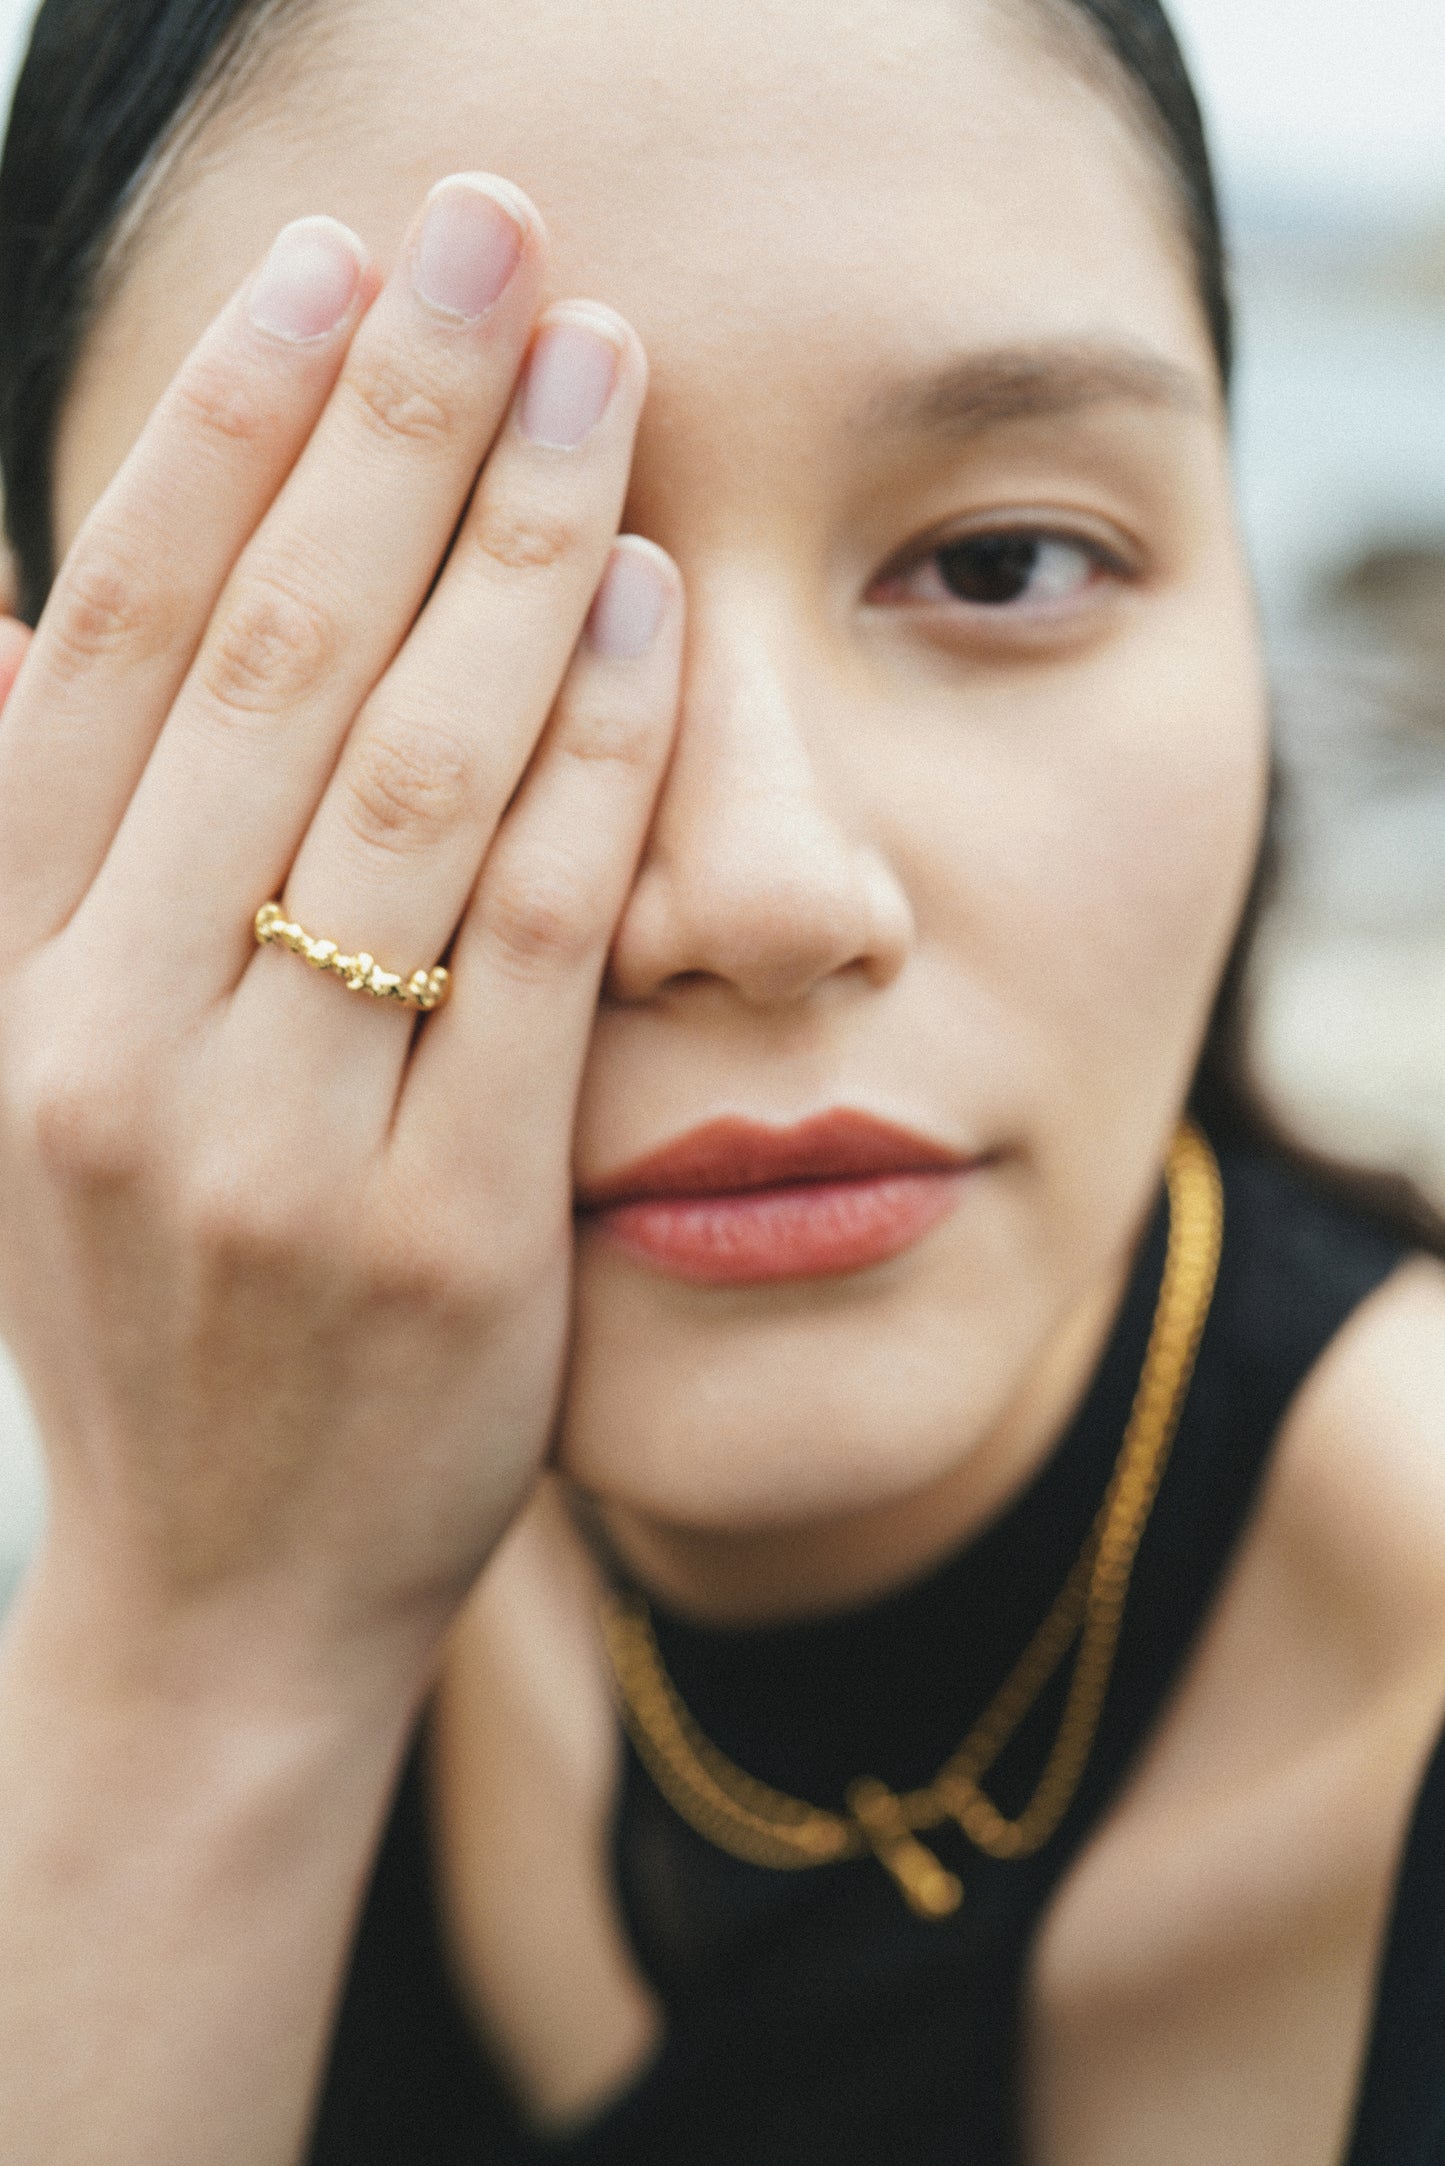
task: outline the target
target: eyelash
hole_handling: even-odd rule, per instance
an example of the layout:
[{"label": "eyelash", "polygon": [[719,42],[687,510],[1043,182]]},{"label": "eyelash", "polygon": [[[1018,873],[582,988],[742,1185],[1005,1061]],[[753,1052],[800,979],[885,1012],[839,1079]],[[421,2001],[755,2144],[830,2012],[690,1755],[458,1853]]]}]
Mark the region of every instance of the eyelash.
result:
[{"label": "eyelash", "polygon": [[[945,537],[885,571],[870,594],[869,601],[912,600],[919,606],[941,608],[990,618],[1021,617],[1058,619],[1090,595],[1101,577],[1118,583],[1131,577],[1131,568],[1118,553],[1095,538],[1061,529],[1022,523]],[[1030,604],[1026,584],[1050,568],[1050,552],[1067,552],[1082,561],[1085,576],[1070,592],[1052,591]],[[933,593],[908,596],[904,588],[924,573],[932,573]],[[1062,576],[1056,556],[1051,563],[1056,581]],[[1026,583],[1018,593],[1007,591],[1021,580]],[[958,591],[972,582],[975,592]]]}]

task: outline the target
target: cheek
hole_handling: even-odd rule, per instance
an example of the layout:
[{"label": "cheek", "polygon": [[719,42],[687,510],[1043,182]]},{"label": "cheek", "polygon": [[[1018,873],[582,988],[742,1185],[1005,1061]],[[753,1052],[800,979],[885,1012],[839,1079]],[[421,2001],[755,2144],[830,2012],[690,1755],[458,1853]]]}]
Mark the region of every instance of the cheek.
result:
[{"label": "cheek", "polygon": [[1159,1162],[1187,1089],[1257,851],[1267,776],[1265,702],[1248,608],[1229,611],[1217,595],[1170,625],[1162,608],[1098,659],[952,690],[936,707],[900,696],[874,708],[818,747],[817,765],[856,833],[888,861],[912,903],[918,946],[885,991],[832,1006],[839,1063],[868,1088],[890,1089],[948,1130],[1009,1151],[1009,1171],[896,1277],[834,1289],[823,1301],[770,1301],[763,1319],[717,1309],[705,1319],[648,1282],[583,1258],[576,1353],[562,1435],[562,1463],[584,1487],[665,1519],[738,1527],[866,1508],[938,1479],[998,1421],[1062,1323],[1114,1268],[1157,1183]]},{"label": "cheek", "polygon": [[1216,616],[1217,632],[1154,625],[1148,641],[1122,641],[1108,657],[1001,704],[998,717],[966,732],[953,757],[953,786],[928,811],[928,865],[917,870],[927,918],[952,965],[981,994],[1020,1058],[1015,1080],[1054,1093],[1066,1067],[1069,1092],[1103,1092],[1147,1120],[1141,1098],[1184,1089],[1247,891],[1259,845],[1268,776],[1266,702],[1253,627],[1243,606]]},{"label": "cheek", "polygon": [[[1075,867],[1076,968],[1094,978],[1105,1006],[1114,1005],[1124,1028],[1159,1028],[1171,1014],[1202,1029],[1241,913],[1260,845],[1268,784],[1267,703],[1252,629],[1229,637],[1178,643],[1157,672],[1141,671],[1131,701],[1120,698],[1100,715],[1076,780],[1083,854]],[[1140,701],[1140,689],[1152,687],[1154,698]]]}]

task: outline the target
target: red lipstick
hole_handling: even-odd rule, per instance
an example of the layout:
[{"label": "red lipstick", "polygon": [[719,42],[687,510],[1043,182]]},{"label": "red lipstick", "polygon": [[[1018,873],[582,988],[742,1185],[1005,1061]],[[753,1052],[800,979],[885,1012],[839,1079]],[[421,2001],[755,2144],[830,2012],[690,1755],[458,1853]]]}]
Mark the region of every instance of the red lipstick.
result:
[{"label": "red lipstick", "polygon": [[783,1129],[732,1117],[708,1123],[578,1193],[581,1221],[637,1259],[669,1275],[708,1285],[744,1285],[846,1274],[880,1263],[913,1246],[954,1208],[962,1176],[978,1162],[868,1114],[838,1108]]}]

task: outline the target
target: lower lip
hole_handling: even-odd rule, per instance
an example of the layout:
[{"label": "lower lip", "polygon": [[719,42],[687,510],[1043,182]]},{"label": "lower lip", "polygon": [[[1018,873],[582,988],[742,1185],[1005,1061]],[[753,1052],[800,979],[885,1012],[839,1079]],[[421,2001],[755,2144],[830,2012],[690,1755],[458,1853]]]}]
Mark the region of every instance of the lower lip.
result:
[{"label": "lower lip", "polygon": [[912,1247],[949,1214],[957,1199],[964,1173],[953,1170],[818,1182],[718,1195],[651,1199],[608,1207],[589,1217],[600,1233],[632,1256],[669,1275],[702,1284],[739,1286],[842,1275],[880,1264]]}]

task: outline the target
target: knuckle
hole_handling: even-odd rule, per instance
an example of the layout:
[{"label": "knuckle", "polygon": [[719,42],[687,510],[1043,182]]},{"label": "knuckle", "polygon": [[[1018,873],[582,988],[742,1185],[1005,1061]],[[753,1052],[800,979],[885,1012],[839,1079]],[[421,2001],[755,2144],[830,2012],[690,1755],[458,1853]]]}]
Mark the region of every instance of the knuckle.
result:
[{"label": "knuckle", "polygon": [[222,1276],[294,1277],[301,1262],[319,1238],[315,1209],[304,1208],[294,1186],[273,1168],[266,1168],[262,1178],[242,1163],[241,1154],[230,1150],[200,1159],[183,1181],[179,1213],[189,1248],[210,1270]]},{"label": "knuckle", "polygon": [[251,574],[224,612],[209,641],[200,668],[204,689],[219,710],[247,715],[266,716],[312,695],[334,667],[340,648],[339,632],[329,612],[296,583],[278,574]]},{"label": "knuckle", "polygon": [[655,713],[642,701],[631,702],[584,697],[564,709],[557,741],[560,752],[583,764],[613,765],[631,773],[649,773],[658,763],[666,738]]},{"label": "knuckle", "polygon": [[138,549],[118,534],[101,530],[88,535],[58,584],[46,620],[52,661],[63,681],[73,678],[97,663],[107,660],[133,664],[166,650],[176,638],[175,614]]},{"label": "knuckle", "polygon": [[425,1285],[426,1313],[443,1329],[452,1328],[461,1339],[474,1338],[478,1326],[516,1304],[517,1286],[502,1257],[479,1250],[474,1231],[469,1244],[438,1242],[429,1264]]},{"label": "knuckle", "polygon": [[217,360],[198,356],[173,384],[173,396],[190,434],[223,447],[248,447],[266,434],[270,416],[232,368]]},{"label": "knuckle", "polygon": [[580,511],[557,504],[524,503],[486,500],[485,493],[476,507],[468,529],[468,536],[485,563],[511,574],[552,569],[577,550],[586,526]]},{"label": "knuckle", "polygon": [[147,1131],[140,1111],[145,1095],[135,1077],[118,1072],[118,1064],[97,1058],[97,1048],[106,1041],[103,1032],[85,1032],[80,1046],[51,1046],[35,1055],[11,1088],[33,1154],[44,1171],[64,1186],[81,1192],[101,1192],[127,1186],[143,1171],[147,1157]]},{"label": "knuckle", "polygon": [[373,1266],[380,1288],[444,1325],[454,1319],[470,1334],[480,1316],[515,1297],[515,1280],[497,1228],[512,1223],[498,1212],[498,1200],[486,1175],[460,1189],[451,1166],[426,1147],[411,1149],[392,1170],[408,1198],[405,1212],[389,1208],[379,1216]]},{"label": "knuckle", "polygon": [[457,433],[459,424],[458,401],[442,387],[419,379],[413,366],[404,366],[394,357],[373,355],[356,358],[342,381],[342,392],[356,419],[370,435],[388,443],[400,442],[424,447],[448,443]]},{"label": "knuckle", "polygon": [[390,852],[416,849],[450,831],[466,819],[474,795],[473,766],[466,747],[448,729],[412,719],[361,731],[342,773],[343,815],[350,830],[365,846]]},{"label": "knuckle", "polygon": [[509,868],[481,897],[481,927],[504,970],[526,980],[562,973],[589,956],[598,942],[593,910],[574,875],[561,865],[532,863],[525,868]]},{"label": "knuckle", "polygon": [[436,1324],[467,1316],[473,1307],[464,1262],[431,1228],[424,1233],[393,1225],[376,1244],[368,1260],[367,1281],[372,1304],[383,1309],[427,1318]]}]

